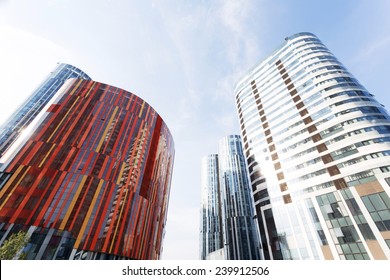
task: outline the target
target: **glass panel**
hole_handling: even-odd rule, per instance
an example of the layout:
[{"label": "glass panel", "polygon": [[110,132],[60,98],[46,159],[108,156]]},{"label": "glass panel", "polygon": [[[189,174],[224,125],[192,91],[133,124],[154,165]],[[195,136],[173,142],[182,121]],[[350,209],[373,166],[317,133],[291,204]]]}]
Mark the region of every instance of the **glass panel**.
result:
[{"label": "glass panel", "polygon": [[361,223],[366,223],[367,222],[364,216],[363,215],[359,215],[358,217]]},{"label": "glass panel", "polygon": [[369,197],[372,203],[376,210],[382,210],[387,209],[387,208],[380,196],[377,194],[373,194],[375,195],[370,195]]},{"label": "glass panel", "polygon": [[378,212],[378,213],[382,220],[390,220],[390,210],[386,210],[382,211]]},{"label": "glass panel", "polygon": [[328,196],[327,197],[330,203],[336,203],[336,199],[334,195],[332,194],[334,193],[330,193],[326,195]]},{"label": "glass panel", "polygon": [[345,254],[349,254],[352,253],[352,252],[348,244],[345,244],[341,245],[342,249]]},{"label": "glass panel", "polygon": [[375,211],[375,209],[371,202],[368,198],[367,196],[363,197],[362,196],[362,201],[363,201],[368,211],[371,212]]},{"label": "glass panel", "polygon": [[358,245],[356,243],[352,243],[351,245],[350,243],[350,247],[352,251],[352,253],[360,253],[360,251]]},{"label": "glass panel", "polygon": [[364,260],[364,258],[362,254],[355,254],[354,256],[356,260]]},{"label": "glass panel", "polygon": [[382,221],[382,220],[377,212],[373,213],[371,213],[371,216],[375,222]]},{"label": "glass panel", "polygon": [[387,230],[385,226],[382,222],[375,222],[376,226],[378,227],[379,231],[386,231]]},{"label": "glass panel", "polygon": [[334,220],[331,220],[332,226],[334,228],[339,228],[340,227],[339,224],[336,219],[332,219]]},{"label": "glass panel", "polygon": [[338,221],[341,227],[342,226],[347,226],[348,225],[345,219],[341,218],[342,219],[338,219]]},{"label": "glass panel", "polygon": [[390,220],[384,220],[383,222],[387,230],[390,230]]},{"label": "glass panel", "polygon": [[358,225],[359,228],[364,238],[364,239],[369,240],[376,240],[376,239],[371,229],[367,223],[363,223],[363,224]]},{"label": "glass panel", "polygon": [[360,250],[360,252],[366,252],[366,251],[363,244],[361,243],[359,243],[357,244]]},{"label": "glass panel", "polygon": [[384,192],[382,192],[381,191],[380,196],[388,208],[390,209],[390,199],[388,195]]}]

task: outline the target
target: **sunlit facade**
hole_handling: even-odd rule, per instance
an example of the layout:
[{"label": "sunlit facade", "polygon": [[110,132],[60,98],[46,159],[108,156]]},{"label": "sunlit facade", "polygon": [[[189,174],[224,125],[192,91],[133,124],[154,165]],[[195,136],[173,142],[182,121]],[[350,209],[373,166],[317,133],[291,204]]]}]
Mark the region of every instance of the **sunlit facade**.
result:
[{"label": "sunlit facade", "polygon": [[166,222],[174,155],[174,146],[171,134],[162,119],[153,108],[140,98],[125,90],[90,80],[80,79],[69,79],[29,126],[30,134],[4,163],[0,170],[0,244],[13,233],[21,230],[27,232],[30,237],[30,241],[23,251],[28,259],[160,259]]},{"label": "sunlit facade", "polygon": [[273,53],[249,72],[238,84],[235,91],[245,153],[248,164],[263,252],[265,259],[390,259],[390,117],[384,108],[348,71],[322,43],[317,37],[309,33],[299,33],[286,39]]},{"label": "sunlit facade", "polygon": [[[23,132],[33,121],[49,102],[64,83],[67,80],[71,78],[78,78],[90,80],[90,77],[85,73],[76,67],[71,65],[61,63],[56,68],[47,78],[31,95],[9,118],[0,128],[0,159],[18,139]],[[2,163],[0,160],[0,166]]]}]

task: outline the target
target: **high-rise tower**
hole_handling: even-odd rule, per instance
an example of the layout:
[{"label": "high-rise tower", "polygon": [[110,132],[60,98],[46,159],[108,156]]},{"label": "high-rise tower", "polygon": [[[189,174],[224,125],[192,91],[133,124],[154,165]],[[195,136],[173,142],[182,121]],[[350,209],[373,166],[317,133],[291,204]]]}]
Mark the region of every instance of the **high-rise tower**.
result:
[{"label": "high-rise tower", "polygon": [[27,259],[159,259],[161,252],[166,220],[174,155],[174,146],[171,134],[164,122],[157,112],[142,99],[131,93],[122,89],[85,79],[69,79],[55,94],[45,107],[28,127],[29,135],[24,135],[25,139],[0,168],[0,244],[14,232],[25,231],[30,237],[29,243],[24,249]]},{"label": "high-rise tower", "polygon": [[71,65],[61,63],[57,67],[47,78],[31,95],[9,118],[0,128],[0,159],[19,137],[22,133],[31,123],[49,102],[51,99],[65,82],[67,80],[71,78],[78,78],[90,80],[90,77],[78,68]]},{"label": "high-rise tower", "polygon": [[253,204],[245,159],[242,147],[240,135],[229,135],[220,140],[219,145],[219,154],[206,156],[202,162],[202,197],[201,230],[201,258],[206,259],[221,258],[231,260],[252,260],[260,258],[259,244],[254,216]]},{"label": "high-rise tower", "polygon": [[236,86],[236,99],[246,157],[248,164],[264,256],[268,259],[390,259],[390,117],[383,107],[348,71],[320,41],[317,37],[310,33],[299,33],[285,39],[284,43],[267,58],[250,71]]},{"label": "high-rise tower", "polygon": [[201,217],[200,240],[200,258],[204,260],[219,257],[224,260],[223,245],[222,214],[221,207],[221,199],[219,177],[219,163],[217,154],[213,154],[206,156],[202,159],[201,182],[202,186],[201,195],[202,195],[201,202]]},{"label": "high-rise tower", "polygon": [[246,163],[242,147],[241,137],[238,135],[229,135],[220,140],[219,144],[220,166],[220,181],[221,187],[224,239],[225,252],[227,259],[234,260],[250,260],[259,259],[259,246],[254,219],[253,199],[250,197],[251,192]]}]

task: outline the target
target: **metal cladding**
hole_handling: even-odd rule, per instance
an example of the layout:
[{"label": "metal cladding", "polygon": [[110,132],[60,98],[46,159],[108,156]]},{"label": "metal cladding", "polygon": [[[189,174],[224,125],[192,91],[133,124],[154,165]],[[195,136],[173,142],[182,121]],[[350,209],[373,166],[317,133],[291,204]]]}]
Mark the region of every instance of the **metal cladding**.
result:
[{"label": "metal cladding", "polygon": [[161,252],[168,205],[174,156],[174,145],[171,134],[163,121],[153,108],[140,98],[125,90],[90,80],[70,79],[61,89],[36,124],[31,134],[0,172],[0,219],[2,236],[21,228],[31,235],[30,243],[25,250],[28,259],[159,259]]}]

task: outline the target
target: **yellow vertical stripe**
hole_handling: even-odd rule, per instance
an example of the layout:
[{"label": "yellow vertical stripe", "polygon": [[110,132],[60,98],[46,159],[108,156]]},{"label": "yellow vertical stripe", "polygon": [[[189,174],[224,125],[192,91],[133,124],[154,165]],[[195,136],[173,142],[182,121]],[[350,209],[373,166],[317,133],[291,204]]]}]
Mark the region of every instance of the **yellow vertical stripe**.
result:
[{"label": "yellow vertical stripe", "polygon": [[107,124],[106,128],[100,140],[96,149],[95,150],[96,152],[100,152],[99,151],[107,135],[108,131],[110,128],[112,122],[118,110],[118,107],[115,107],[114,111],[110,118],[108,123]]},{"label": "yellow vertical stripe", "polygon": [[113,248],[115,242],[114,242],[119,226],[122,224],[120,220],[121,220],[121,217],[126,204],[127,198],[129,192],[126,188],[125,193],[126,191],[125,196],[123,201],[124,201],[121,206],[120,212],[117,220],[115,230],[113,236],[114,237],[111,242],[111,246],[110,247],[109,252],[112,252],[112,248]]},{"label": "yellow vertical stripe", "polygon": [[43,164],[49,156],[54,148],[56,147],[56,144],[53,144],[51,148],[49,150],[46,155],[42,160],[39,165],[39,168],[41,168]]},{"label": "yellow vertical stripe", "polygon": [[146,225],[148,221],[149,217],[149,212],[146,208],[145,211],[146,211],[143,223],[143,227],[142,236],[141,241],[140,239],[141,247],[139,252],[139,256],[141,259],[141,255],[143,251],[144,253],[145,242],[144,242],[145,240],[147,228]]},{"label": "yellow vertical stripe", "polygon": [[84,80],[82,79],[80,79],[77,83],[73,89],[69,94],[69,95],[73,95],[76,90]]},{"label": "yellow vertical stripe", "polygon": [[[60,123],[59,123],[54,131],[50,136],[47,141],[51,141],[50,140],[56,132],[57,131],[60,126],[61,128],[61,126],[65,119],[67,119],[68,114],[70,113],[75,105],[78,101],[79,99],[79,95],[76,100],[72,105],[71,108],[70,108],[62,119]],[[72,91],[68,94],[71,95],[73,95],[75,91],[79,88],[80,84],[85,80],[80,79],[74,87]]]},{"label": "yellow vertical stripe", "polygon": [[64,230],[66,224],[72,211],[77,200],[83,187],[84,187],[84,184],[87,178],[87,176],[83,176],[83,177],[79,185],[78,186],[74,186],[78,188],[72,200],[70,205],[66,211],[67,211],[65,216],[59,228],[60,230]]},{"label": "yellow vertical stripe", "polygon": [[140,111],[139,116],[139,118],[141,118],[143,110],[145,105],[145,101],[143,101]]},{"label": "yellow vertical stripe", "polygon": [[66,120],[68,115],[73,109],[73,107],[77,104],[80,97],[78,96],[74,103],[73,103],[71,107],[67,112],[60,122],[61,123],[58,123],[55,129],[48,139],[47,141],[48,143],[60,127],[62,127],[62,123]]},{"label": "yellow vertical stripe", "polygon": [[81,229],[76,240],[74,247],[77,248],[79,245],[81,241],[87,225],[88,225],[89,220],[92,212],[96,203],[97,199],[99,195],[104,181],[102,180],[100,180],[99,184],[96,191],[95,192],[94,196],[90,205],[87,213],[83,223],[81,227]]},{"label": "yellow vertical stripe", "polygon": [[[86,97],[88,97],[90,93],[95,87],[93,86],[89,86],[89,89],[85,96]],[[91,83],[94,85],[97,83],[95,82]]]},{"label": "yellow vertical stripe", "polygon": [[122,167],[121,167],[119,175],[116,183],[119,185],[123,175],[124,169],[126,165],[125,163],[122,163]]},{"label": "yellow vertical stripe", "polygon": [[[0,192],[0,196],[1,198],[4,194],[12,184],[14,181],[18,176],[24,166],[22,165],[20,165],[17,169],[15,173],[11,176],[11,178],[3,187]],[[22,179],[23,180],[25,175],[29,170],[32,167],[28,167],[25,172],[21,175],[19,180],[16,184],[18,186]],[[3,208],[4,204],[8,201],[9,197],[12,195],[13,191],[11,191],[3,202],[0,207],[0,209]]]}]

